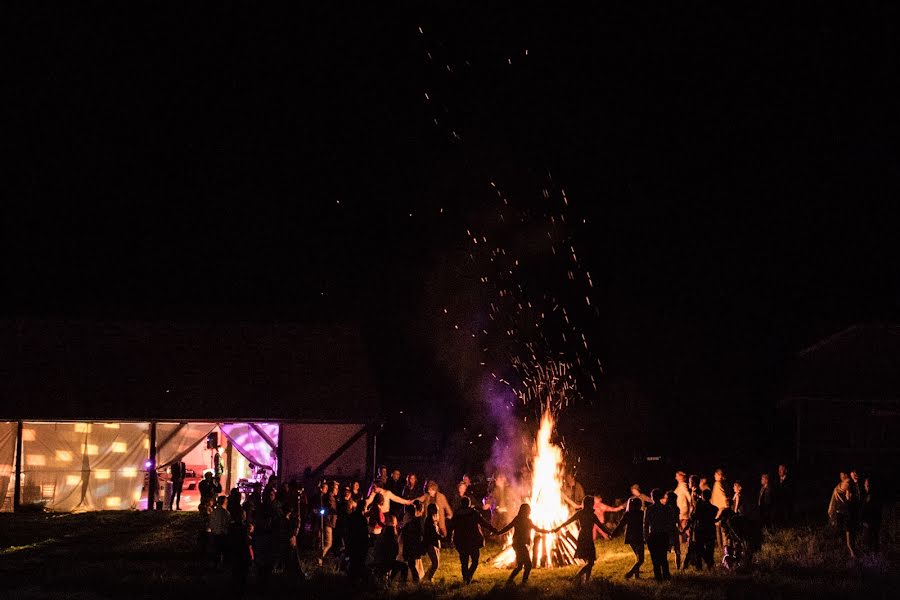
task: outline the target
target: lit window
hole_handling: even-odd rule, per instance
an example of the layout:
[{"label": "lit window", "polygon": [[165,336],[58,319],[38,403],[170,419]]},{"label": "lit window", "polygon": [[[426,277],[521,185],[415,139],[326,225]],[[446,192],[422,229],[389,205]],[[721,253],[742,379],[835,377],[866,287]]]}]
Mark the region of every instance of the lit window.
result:
[{"label": "lit window", "polygon": [[105,504],[107,508],[119,508],[122,502],[120,497],[114,496],[106,498]]},{"label": "lit window", "polygon": [[26,455],[26,464],[32,466],[46,466],[46,456],[41,454],[34,454],[32,455]]},{"label": "lit window", "polygon": [[91,425],[88,423],[75,423],[74,426],[75,432],[80,433],[87,433],[91,431]]},{"label": "lit window", "polygon": [[105,423],[107,424],[103,424],[104,428],[113,429],[119,429],[120,425],[117,423]]},{"label": "lit window", "polygon": [[150,447],[150,443],[149,439],[144,439],[143,442],[143,448],[145,449],[149,449]]},{"label": "lit window", "polygon": [[136,477],[137,475],[137,469],[134,467],[126,467],[121,470],[122,475],[126,477]]},{"label": "lit window", "polygon": [[94,477],[99,480],[104,480],[109,479],[111,474],[109,469],[95,469],[94,472]]},{"label": "lit window", "polygon": [[75,486],[81,484],[82,480],[81,475],[67,475],[65,480],[66,486]]},{"label": "lit window", "polygon": [[97,445],[92,444],[88,444],[86,447],[86,452],[88,456],[94,456],[98,455],[99,451],[99,449]]},{"label": "lit window", "polygon": [[113,442],[110,450],[114,453],[125,453],[127,449],[127,444],[124,442]]},{"label": "lit window", "polygon": [[22,437],[23,441],[35,441],[36,437],[35,430],[31,429],[22,429]]},{"label": "lit window", "polygon": [[42,484],[41,490],[42,498],[53,498],[55,490],[55,484],[50,483]]},{"label": "lit window", "polygon": [[74,459],[71,451],[63,450],[57,450],[55,453],[56,460],[62,462],[70,462]]}]

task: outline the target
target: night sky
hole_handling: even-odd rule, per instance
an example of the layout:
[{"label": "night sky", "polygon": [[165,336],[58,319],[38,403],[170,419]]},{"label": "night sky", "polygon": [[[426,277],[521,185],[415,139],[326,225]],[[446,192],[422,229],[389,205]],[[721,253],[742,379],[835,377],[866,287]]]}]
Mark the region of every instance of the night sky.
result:
[{"label": "night sky", "polygon": [[[292,14],[227,1],[202,12],[114,5],[90,12],[64,5],[9,15],[4,102],[6,168],[2,246],[3,316],[359,322],[372,353],[388,415],[423,405],[472,408],[439,343],[444,289],[463,296],[473,283],[452,268],[468,250],[466,228],[483,224],[495,180],[520,211],[535,210],[547,175],[567,192],[580,261],[592,274],[597,317],[584,325],[605,368],[603,382],[632,381],[659,411],[688,399],[698,413],[733,401],[736,413],[766,419],[793,353],[852,322],[900,319],[896,206],[900,184],[896,98],[898,7],[887,2],[869,12],[818,7],[740,12],[717,3],[653,8],[561,8],[558,3],[490,10],[449,2],[361,7],[309,7]],[[444,424],[454,428],[461,418],[456,410]]]}]

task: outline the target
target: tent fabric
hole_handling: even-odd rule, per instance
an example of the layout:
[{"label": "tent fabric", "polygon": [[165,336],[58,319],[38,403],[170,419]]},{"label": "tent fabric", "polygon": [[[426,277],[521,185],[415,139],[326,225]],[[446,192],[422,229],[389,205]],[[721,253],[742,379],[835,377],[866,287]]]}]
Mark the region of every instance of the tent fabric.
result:
[{"label": "tent fabric", "polygon": [[7,499],[10,489],[14,473],[17,426],[17,422],[0,422],[0,511],[7,511],[12,510],[12,501]]},{"label": "tent fabric", "polygon": [[144,463],[149,449],[149,424],[145,423],[24,423],[23,428],[23,504],[38,503],[53,511],[68,511],[102,509],[125,509],[138,507],[144,480]]},{"label": "tent fabric", "polygon": [[213,422],[190,422],[186,423],[157,423],[157,461],[158,468],[164,468],[180,460],[200,443],[204,442],[209,434],[216,429],[217,424]]},{"label": "tent fabric", "polygon": [[277,449],[279,430],[279,425],[275,423],[225,423],[218,425],[223,433],[231,442],[234,448],[239,452],[249,461],[254,464],[268,467],[275,470],[277,466]]}]

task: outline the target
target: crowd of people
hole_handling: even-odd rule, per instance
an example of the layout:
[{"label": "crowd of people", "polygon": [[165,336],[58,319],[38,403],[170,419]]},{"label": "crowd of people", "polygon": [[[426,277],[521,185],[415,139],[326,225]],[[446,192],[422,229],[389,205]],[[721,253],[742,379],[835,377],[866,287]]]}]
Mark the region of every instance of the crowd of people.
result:
[{"label": "crowd of people", "polygon": [[[302,579],[301,548],[315,555],[320,565],[327,561],[341,568],[355,583],[368,580],[430,582],[440,566],[442,549],[453,548],[459,555],[461,581],[471,583],[479,564],[486,535],[509,535],[516,563],[507,583],[512,584],[520,572],[525,584],[533,567],[530,548],[534,534],[544,535],[578,522],[574,558],[584,562],[576,577],[588,581],[597,558],[594,539],[622,536],[637,560],[624,576],[638,578],[648,550],[656,580],[670,579],[670,555],[677,570],[716,568],[715,550],[721,550],[723,568],[736,569],[749,565],[762,542],[762,530],[790,525],[794,514],[794,483],[785,465],[780,465],[774,478],[762,473],[758,492],[749,498],[741,481],[728,482],[722,469],[715,470],[712,479],[676,471],[672,489],[654,489],[646,496],[638,483],[631,486],[626,502],[606,504],[600,495],[587,495],[572,473],[566,476],[561,495],[570,508],[569,520],[544,530],[531,522],[529,505],[520,502],[503,474],[475,483],[465,475],[448,497],[435,481],[381,467],[375,479],[365,488],[358,482],[322,481],[310,495],[298,482],[280,482],[274,475],[265,486],[247,494],[235,487],[226,497],[216,476],[209,472],[200,486],[203,519],[200,543],[214,565],[230,568],[235,590],[244,590],[251,564],[256,566],[258,584],[265,586],[273,573]],[[881,506],[868,479],[861,479],[856,471],[849,472],[834,489],[827,515],[854,557],[861,530],[867,547],[877,551]]]}]

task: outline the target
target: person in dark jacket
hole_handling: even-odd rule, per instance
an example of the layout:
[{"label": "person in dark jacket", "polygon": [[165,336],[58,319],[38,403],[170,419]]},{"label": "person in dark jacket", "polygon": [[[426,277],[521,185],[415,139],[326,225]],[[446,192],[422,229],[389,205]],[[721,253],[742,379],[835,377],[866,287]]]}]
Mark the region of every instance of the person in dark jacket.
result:
[{"label": "person in dark jacket", "polygon": [[760,488],[758,498],[758,508],[760,521],[764,528],[770,528],[772,524],[773,514],[773,503],[772,490],[769,483],[769,476],[766,472],[760,475]]},{"label": "person in dark jacket", "polygon": [[319,535],[320,553],[319,564],[321,564],[324,558],[333,545],[333,531],[336,524],[337,516],[337,508],[336,499],[331,495],[330,490],[331,487],[327,481],[322,481],[319,487],[319,493],[316,497],[313,506],[316,516],[314,522],[317,526]]},{"label": "person in dark jacket", "polygon": [[382,573],[391,581],[399,577],[402,582],[406,582],[408,574],[408,568],[405,562],[398,560],[400,551],[396,526],[396,518],[388,513],[385,517],[385,524],[379,537],[375,544],[373,568]]},{"label": "person in dark jacket", "polygon": [[214,500],[222,491],[222,485],[213,476],[212,472],[206,472],[203,480],[199,483],[198,488],[200,495],[200,503],[202,507],[210,499]]},{"label": "person in dark jacket", "polygon": [[438,516],[439,508],[437,504],[431,503],[426,508],[426,514],[423,525],[423,543],[424,551],[428,556],[430,561],[430,565],[424,576],[424,581],[431,581],[439,566],[440,562],[440,546],[444,538],[441,532]]},{"label": "person in dark jacket", "polygon": [[365,502],[360,500],[355,506],[348,520],[347,532],[348,566],[348,574],[351,580],[355,582],[361,581],[365,572],[365,564],[369,546],[368,521],[365,514]]},{"label": "person in dark jacket", "polygon": [[732,512],[738,515],[746,516],[748,513],[746,502],[742,493],[742,485],[741,481],[737,480],[733,484],[733,495],[731,500]]},{"label": "person in dark jacket", "polygon": [[516,560],[516,566],[505,583],[512,586],[518,573],[524,569],[522,584],[526,584],[533,566],[531,558],[530,546],[532,539],[532,532],[536,531],[543,534],[551,533],[549,531],[536,527],[530,518],[530,505],[523,502],[516,517],[508,524],[497,532],[497,535],[501,535],[513,529],[512,546],[515,552]]},{"label": "person in dark jacket", "polygon": [[460,558],[461,572],[464,583],[469,584],[472,580],[480,559],[480,550],[484,545],[484,538],[483,529],[496,534],[497,530],[481,516],[480,512],[472,508],[470,497],[463,497],[460,501],[460,510],[453,515],[453,540]]},{"label": "person in dark jacket", "polygon": [[421,517],[421,513],[417,514],[417,506],[414,504],[405,505],[405,517],[404,522],[400,529],[400,536],[403,559],[406,563],[412,576],[413,583],[419,583],[419,571],[420,559],[424,553],[423,540],[423,521]]},{"label": "person in dark jacket", "polygon": [[879,552],[879,540],[883,505],[880,494],[877,490],[873,490],[870,478],[867,477],[863,482],[863,491],[864,493],[860,513],[860,518],[864,533],[863,540],[870,551],[875,552]]},{"label": "person in dark jacket", "polygon": [[633,496],[628,500],[624,515],[611,535],[615,536],[624,530],[624,543],[630,546],[635,555],[636,562],[625,575],[626,579],[633,577],[640,578],[640,567],[644,564],[645,547],[644,543],[643,524],[644,519],[643,500],[638,496]]},{"label": "person in dark jacket", "polygon": [[711,504],[710,500],[712,492],[709,488],[701,491],[700,499],[695,507],[691,520],[690,526],[694,548],[693,560],[686,560],[687,564],[695,566],[698,570],[702,567],[702,563],[706,563],[708,569],[712,569],[714,564],[714,552],[716,544],[716,521],[719,511],[717,507]]},{"label": "person in dark jacket", "polygon": [[679,528],[679,514],[677,506],[667,506],[662,500],[664,493],[661,489],[655,489],[651,491],[652,504],[646,508],[643,529],[654,570],[654,578],[658,581],[671,579],[668,560],[668,550]]},{"label": "person in dark jacket", "polygon": [[781,527],[787,526],[791,523],[793,516],[794,492],[793,479],[789,476],[786,464],[780,464],[777,469],[778,475],[777,479],[773,488],[772,505],[773,510],[772,517],[775,525]]},{"label": "person in dark jacket", "polygon": [[186,464],[182,461],[177,461],[171,464],[170,468],[172,487],[172,494],[169,505],[169,510],[180,510],[180,501],[186,474]]},{"label": "person in dark jacket", "polygon": [[584,560],[585,564],[576,575],[574,579],[586,582],[590,580],[592,569],[596,560],[596,550],[592,533],[595,525],[608,537],[610,533],[600,521],[594,511],[594,496],[585,496],[581,508],[566,521],[552,530],[554,533],[572,523],[577,521],[579,525],[579,530],[574,558]]}]

